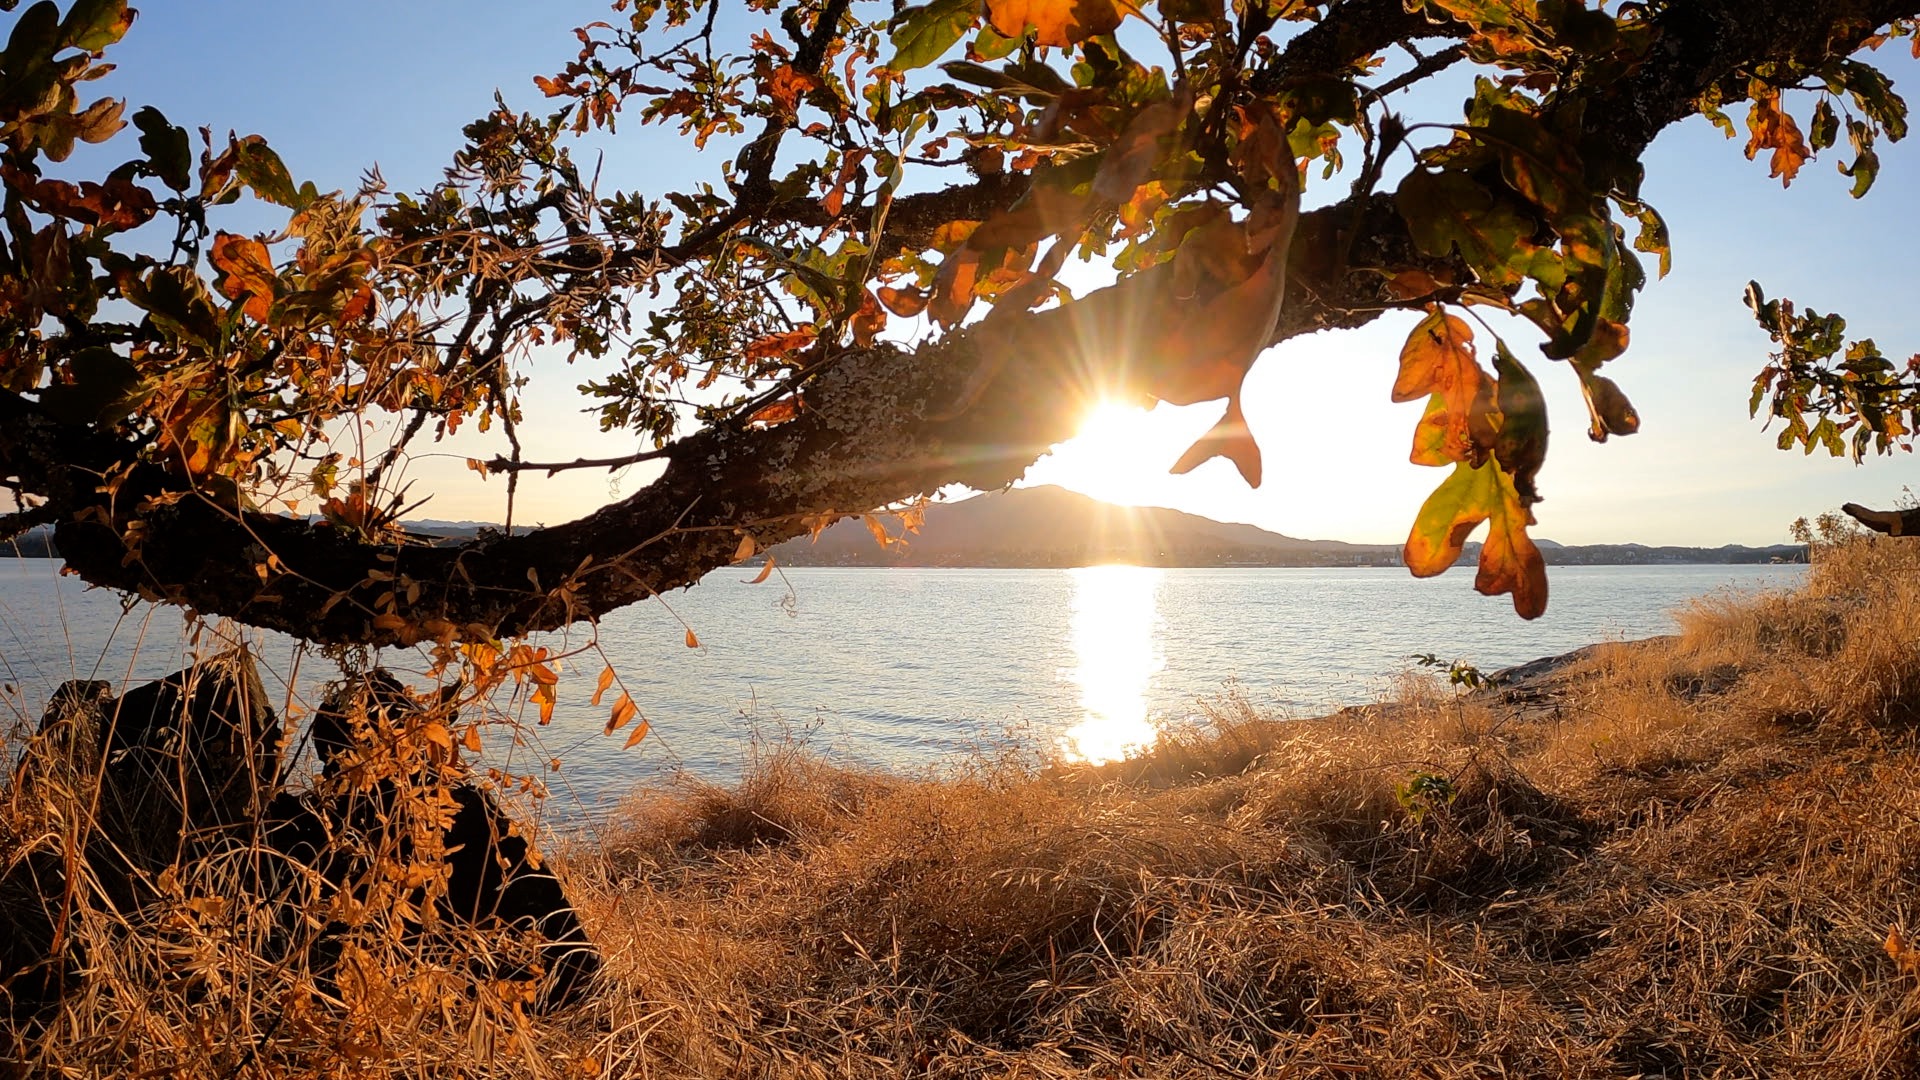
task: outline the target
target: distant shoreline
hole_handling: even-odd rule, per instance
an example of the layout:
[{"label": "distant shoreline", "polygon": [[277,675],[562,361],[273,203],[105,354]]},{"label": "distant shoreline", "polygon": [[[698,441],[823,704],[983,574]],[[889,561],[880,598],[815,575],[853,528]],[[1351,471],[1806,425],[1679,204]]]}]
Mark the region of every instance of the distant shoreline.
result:
[{"label": "distant shoreline", "polygon": [[[1400,545],[1305,539],[1167,509],[1111,505],[1062,488],[1043,486],[992,493],[950,503],[928,504],[917,532],[906,536],[896,524],[887,530],[905,542],[880,546],[862,521],[841,520],[814,536],[786,540],[762,551],[786,567],[1057,569],[1116,563],[1178,569],[1403,567]],[[1631,543],[1567,545],[1536,536],[1535,541],[1547,565],[1732,565],[1805,563],[1806,550],[1798,545],[1698,547]],[[479,522],[426,519],[401,523],[406,532],[427,542],[458,543],[484,536],[498,527]],[[18,557],[59,557],[51,528],[41,525],[23,533],[7,546]],[[1478,562],[1480,543],[1465,544],[1459,563]]]},{"label": "distant shoreline", "polygon": [[[1209,569],[1232,570],[1276,569],[1403,569],[1402,563],[1385,561],[1344,563],[1338,562],[1197,563],[1153,562],[1117,555],[1112,558],[1078,561],[1010,563],[978,562],[937,563],[904,561],[866,562],[795,561],[778,563],[786,569],[856,569],[889,570],[924,569],[956,570],[1073,569],[1107,565],[1131,565],[1159,569]],[[1806,559],[1717,558],[1555,559],[1556,552],[1544,552],[1548,566],[1733,566],[1806,565]],[[59,560],[57,551],[0,551],[0,558],[27,560]],[[1455,565],[1472,565],[1475,561],[1470,552]]]}]

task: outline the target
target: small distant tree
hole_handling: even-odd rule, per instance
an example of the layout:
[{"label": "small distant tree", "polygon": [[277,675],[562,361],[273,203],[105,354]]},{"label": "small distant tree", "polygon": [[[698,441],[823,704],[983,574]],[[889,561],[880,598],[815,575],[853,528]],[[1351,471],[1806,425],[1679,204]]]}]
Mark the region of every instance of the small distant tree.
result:
[{"label": "small distant tree", "polygon": [[[69,568],[89,582],[329,643],[485,640],[561,626],[679,587],[762,546],[955,483],[1002,487],[1072,429],[1090,398],[1224,403],[1222,418],[1173,468],[1224,455],[1255,485],[1262,459],[1238,403],[1246,371],[1271,344],[1417,311],[1391,395],[1426,402],[1411,459],[1449,471],[1416,516],[1405,554],[1415,575],[1440,573],[1485,522],[1477,586],[1536,617],[1548,600],[1544,563],[1528,536],[1549,429],[1533,368],[1562,363],[1585,391],[1592,439],[1634,433],[1639,418],[1604,366],[1626,349],[1633,298],[1669,257],[1666,225],[1640,195],[1644,153],[1661,130],[1697,114],[1736,134],[1785,183],[1845,135],[1856,197],[1874,183],[1877,140],[1904,136],[1907,113],[1870,51],[1914,34],[1920,0],[1340,0],[933,0],[923,5],[617,0],[525,112],[504,99],[471,125],[444,182],[422,192],[322,193],[294,179],[261,137],[198,138],[159,113],[87,93],[136,14],[121,0],[39,1],[13,14],[0,71],[0,477],[15,499],[0,535],[50,522]],[[408,500],[394,467],[408,447],[472,424],[500,437],[500,453],[473,466],[505,477],[657,460],[665,470],[643,489],[572,522],[444,546],[414,544],[393,529]],[[1900,443],[1913,429],[1911,376],[1857,345],[1835,366],[1839,327],[1759,297],[1755,304],[1786,350],[1768,375],[1780,416],[1832,409],[1857,422],[1790,426],[1787,437],[1827,446]],[[520,398],[542,349],[595,364],[581,401],[636,448],[608,461],[534,462],[519,451]],[[720,181],[673,192],[581,168],[569,140],[647,124],[671,126]],[[1473,72],[1464,111],[1402,116],[1396,93]],[[245,194],[285,209],[285,229],[267,237],[222,230],[222,210]],[[334,443],[345,420],[391,417],[390,444],[350,451]],[[78,142],[124,148],[124,162],[91,176],[63,165]],[[1059,274],[1076,257],[1112,267],[1116,281],[1074,295]],[[1534,340],[1510,345],[1477,323],[1477,308],[1517,315]]]}]

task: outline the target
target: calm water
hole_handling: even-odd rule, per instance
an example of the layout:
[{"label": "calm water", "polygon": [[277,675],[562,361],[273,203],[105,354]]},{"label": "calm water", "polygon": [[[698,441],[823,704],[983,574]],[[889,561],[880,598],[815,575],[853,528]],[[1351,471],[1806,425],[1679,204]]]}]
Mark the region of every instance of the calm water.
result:
[{"label": "calm water", "polygon": [[[1519,622],[1505,601],[1478,597],[1462,570],[1423,583],[1396,569],[1205,569],[953,570],[793,569],[756,586],[739,570],[719,571],[691,590],[607,617],[597,639],[653,728],[632,750],[600,734],[607,710],[587,705],[602,660],[590,649],[571,662],[554,720],[497,762],[522,769],[558,756],[564,767],[547,775],[557,810],[568,817],[603,809],[638,780],[680,768],[721,779],[734,774],[752,737],[796,735],[848,759],[907,765],[949,757],[1008,732],[1099,760],[1151,739],[1154,725],[1193,716],[1198,702],[1232,688],[1255,704],[1302,715],[1376,697],[1415,652],[1464,659],[1489,670],[1601,640],[1671,632],[1671,611],[1704,594],[1792,586],[1805,571],[1801,566],[1555,567],[1550,612],[1533,624]],[[35,718],[49,690],[67,678],[139,679],[174,671],[189,645],[179,616],[85,589],[47,560],[0,560],[0,674],[10,685],[0,715]],[[311,701],[313,685],[334,670],[326,660],[278,635],[254,635],[271,686]],[[591,636],[581,631],[544,640],[557,651],[591,645]],[[410,651],[385,659],[396,670],[423,670],[426,661]],[[684,644],[690,627],[701,647]]]}]

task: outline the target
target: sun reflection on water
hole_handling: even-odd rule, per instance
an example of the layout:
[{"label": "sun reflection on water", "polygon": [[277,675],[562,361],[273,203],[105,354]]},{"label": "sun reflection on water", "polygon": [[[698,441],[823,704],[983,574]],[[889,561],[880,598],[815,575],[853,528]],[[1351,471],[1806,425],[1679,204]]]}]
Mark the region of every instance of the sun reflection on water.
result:
[{"label": "sun reflection on water", "polygon": [[1072,641],[1078,665],[1070,674],[1081,693],[1083,719],[1064,733],[1061,748],[1073,759],[1099,764],[1120,759],[1152,746],[1159,732],[1148,716],[1147,693],[1164,660],[1155,635],[1159,625],[1157,595],[1162,575],[1158,568],[1112,565],[1069,570],[1073,583]]}]

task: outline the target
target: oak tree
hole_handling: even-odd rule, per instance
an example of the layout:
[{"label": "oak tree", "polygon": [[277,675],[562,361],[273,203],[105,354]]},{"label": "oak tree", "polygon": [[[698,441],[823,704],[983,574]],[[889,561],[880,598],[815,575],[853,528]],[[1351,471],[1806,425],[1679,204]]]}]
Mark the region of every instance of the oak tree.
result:
[{"label": "oak tree", "polygon": [[[1390,394],[1428,404],[1412,436],[1411,459],[1446,471],[1415,519],[1405,552],[1414,574],[1440,573],[1485,522],[1477,585],[1538,616],[1548,599],[1543,559],[1529,537],[1549,432],[1537,379],[1575,378],[1584,391],[1591,439],[1632,434],[1640,421],[1605,366],[1627,348],[1634,297],[1669,260],[1666,225],[1640,195],[1645,150],[1670,124],[1704,114],[1787,184],[1819,153],[1838,153],[1859,197],[1874,184],[1877,142],[1904,136],[1907,112],[1872,52],[1915,45],[1920,0],[940,0],[909,6],[835,0],[615,0],[606,20],[578,29],[578,57],[472,122],[443,182],[424,192],[321,192],[295,179],[262,137],[197,134],[156,111],[88,93],[136,15],[122,0],[39,1],[12,14],[0,70],[0,477],[14,498],[0,535],[50,523],[69,568],[89,582],[330,643],[491,641],[582,620],[677,587],[775,542],[954,484],[1003,487],[1071,430],[1089,398],[1222,403],[1220,423],[1175,464],[1176,471],[1222,455],[1258,485],[1263,463],[1238,401],[1247,369],[1274,343],[1419,311]],[[500,453],[473,466],[502,478],[654,461],[664,470],[640,491],[569,523],[432,546],[397,529],[409,496],[392,478],[405,448],[470,425],[498,435]],[[1754,290],[1755,309],[1784,347],[1755,398],[1791,421],[1783,438],[1860,452],[1914,431],[1914,373]],[[592,363],[582,402],[636,447],[615,459],[547,463],[523,457],[516,425],[535,354]],[[716,163],[718,182],[670,192],[581,168],[574,142],[660,124]],[[1463,108],[1402,116],[1399,93],[1438,80],[1472,87]],[[225,207],[246,196],[284,208],[285,228],[269,236],[230,232]],[[393,417],[392,443],[350,455],[333,442],[346,420]],[[103,143],[118,166],[86,176],[67,162],[77,143]],[[1074,292],[1061,278],[1070,259],[1111,270],[1111,283]],[[1527,339],[1503,341],[1480,316],[1515,315]]]}]

